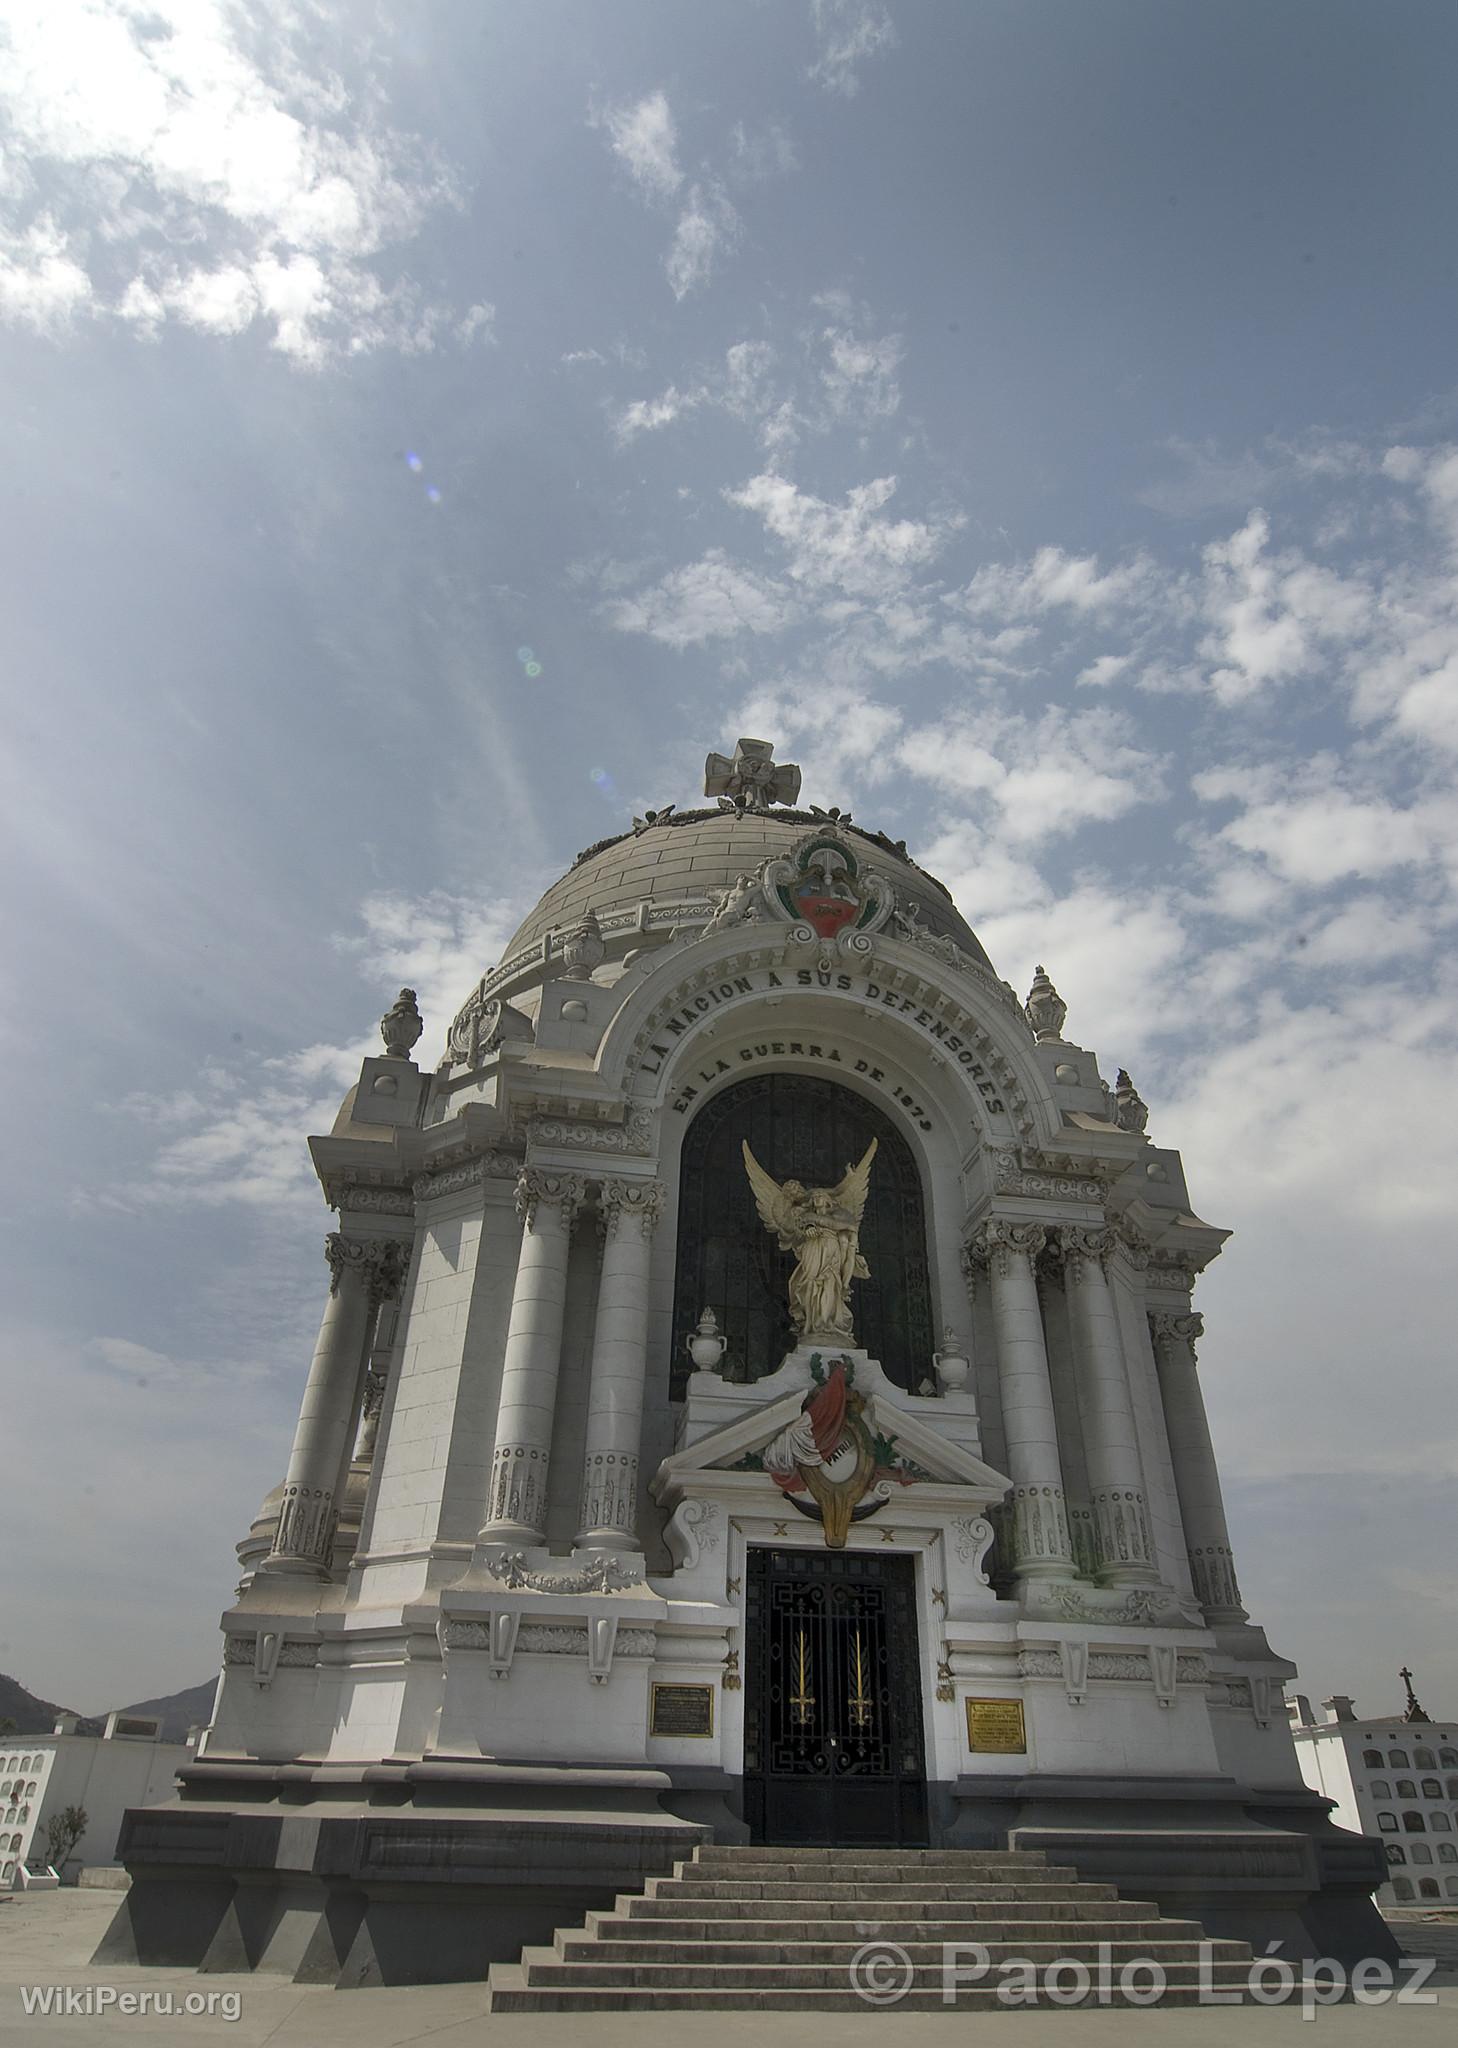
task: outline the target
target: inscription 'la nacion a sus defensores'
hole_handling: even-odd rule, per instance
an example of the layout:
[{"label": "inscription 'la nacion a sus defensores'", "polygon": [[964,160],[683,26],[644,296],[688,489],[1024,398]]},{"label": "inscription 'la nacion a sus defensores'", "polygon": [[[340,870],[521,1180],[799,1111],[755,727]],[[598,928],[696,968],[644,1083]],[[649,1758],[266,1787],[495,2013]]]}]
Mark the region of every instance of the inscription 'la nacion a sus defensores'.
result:
[{"label": "inscription 'la nacion a sus defensores'", "polygon": [[[658,1027],[670,1043],[652,1042],[641,1070],[650,1075],[658,1073],[673,1050],[672,1042],[694,1028],[707,1013],[749,996],[790,988],[830,990],[885,1008],[913,1023],[969,1074],[992,1112],[1005,1109],[994,1082],[963,1037],[913,998],[847,974],[801,968],[784,977],[773,970],[734,976],[700,992]],[[733,1061],[718,1056],[675,1096],[672,1107],[682,1114],[698,1096],[700,1085],[759,1059],[800,1058],[844,1065],[865,1078],[887,1087],[924,1130],[932,1127],[923,1107],[870,1062],[853,1056],[827,1040],[815,1041],[801,1037],[768,1039],[740,1049]]]}]

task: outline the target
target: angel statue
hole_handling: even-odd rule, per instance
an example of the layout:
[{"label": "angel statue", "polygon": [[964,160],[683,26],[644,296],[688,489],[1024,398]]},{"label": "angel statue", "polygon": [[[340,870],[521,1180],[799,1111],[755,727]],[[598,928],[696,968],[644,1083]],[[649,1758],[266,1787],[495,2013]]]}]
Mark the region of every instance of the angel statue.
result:
[{"label": "angel statue", "polygon": [[795,1178],[779,1184],[758,1164],[746,1140],[742,1146],[745,1165],[762,1223],[778,1237],[780,1249],[799,1254],[788,1289],[792,1320],[800,1343],[830,1340],[853,1345],[854,1333],[850,1309],[850,1290],[853,1280],[870,1278],[869,1269],[859,1251],[858,1236],[877,1142],[874,1138],[859,1163],[849,1168],[836,1188],[807,1188]]}]

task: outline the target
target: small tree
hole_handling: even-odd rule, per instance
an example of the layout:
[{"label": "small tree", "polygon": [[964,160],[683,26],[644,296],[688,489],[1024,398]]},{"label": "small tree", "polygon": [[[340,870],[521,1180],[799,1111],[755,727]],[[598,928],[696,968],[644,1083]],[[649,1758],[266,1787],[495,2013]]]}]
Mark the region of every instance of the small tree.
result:
[{"label": "small tree", "polygon": [[73,1804],[52,1816],[47,1825],[47,1861],[59,1874],[89,1825],[89,1818],[83,1807]]}]

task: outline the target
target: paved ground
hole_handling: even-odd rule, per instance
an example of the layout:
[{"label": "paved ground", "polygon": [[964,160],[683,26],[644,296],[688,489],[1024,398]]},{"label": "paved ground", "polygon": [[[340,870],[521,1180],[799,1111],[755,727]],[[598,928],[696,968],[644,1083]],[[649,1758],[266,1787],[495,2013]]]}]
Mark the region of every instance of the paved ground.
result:
[{"label": "paved ground", "polygon": [[[595,2048],[673,2048],[688,2031],[696,2048],[764,2048],[767,2019],[779,2041],[809,2048],[967,2048],[969,2017],[869,2011],[864,2016],[752,2015],[489,2016],[480,1985],[336,1992],[258,1976],[214,1976],[136,1969],[93,1970],[88,1959],[117,1904],[116,1894],[70,1889],[40,1895],[0,1895],[0,2042],[22,2044],[164,2043],[178,2048],[385,2048],[425,2041],[433,2048],[467,2048],[489,2032],[501,2048],[568,2048],[589,2035]],[[1437,2005],[1326,2008],[1312,2016],[1318,2035],[1304,2030],[1300,2007],[1131,2013],[1115,2011],[1025,2012],[977,2016],[978,2030],[1006,2023],[1018,2048],[1217,2048],[1294,2048],[1315,2038],[1326,2048],[1447,2048],[1458,2038],[1458,1922],[1432,1923],[1413,1917],[1393,1924],[1410,1954],[1442,1954]],[[106,2013],[26,2017],[20,1987],[38,1986],[171,1994],[178,2008],[191,1993],[238,1994],[239,2019]]]}]

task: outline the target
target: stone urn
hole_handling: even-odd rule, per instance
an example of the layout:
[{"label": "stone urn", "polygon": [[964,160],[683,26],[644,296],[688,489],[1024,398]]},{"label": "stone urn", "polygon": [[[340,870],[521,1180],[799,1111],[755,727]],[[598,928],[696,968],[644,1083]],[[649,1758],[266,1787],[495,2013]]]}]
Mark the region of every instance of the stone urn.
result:
[{"label": "stone urn", "polygon": [[944,1395],[964,1391],[972,1365],[966,1347],[962,1345],[954,1331],[949,1328],[943,1334],[943,1348],[933,1354],[933,1364],[941,1390]]},{"label": "stone urn", "polygon": [[1024,1009],[1025,1017],[1039,1043],[1062,1043],[1061,1032],[1068,1013],[1068,1006],[1059,995],[1043,966],[1039,963]]},{"label": "stone urn", "polygon": [[380,1027],[387,1057],[408,1060],[415,1045],[423,1033],[423,1021],[417,1005],[416,991],[410,988],[402,988],[394,1005],[381,1021]]},{"label": "stone urn", "polygon": [[695,1330],[686,1338],[686,1349],[696,1371],[714,1373],[718,1370],[728,1343],[720,1330],[713,1310],[706,1306]]}]

